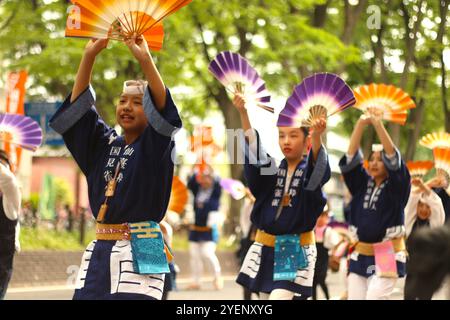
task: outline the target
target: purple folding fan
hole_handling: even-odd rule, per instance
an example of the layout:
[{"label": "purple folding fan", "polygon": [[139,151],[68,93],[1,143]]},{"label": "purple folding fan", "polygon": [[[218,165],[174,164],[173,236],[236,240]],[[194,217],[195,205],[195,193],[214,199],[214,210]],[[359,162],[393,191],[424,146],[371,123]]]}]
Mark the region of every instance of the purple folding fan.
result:
[{"label": "purple folding fan", "polygon": [[296,86],[293,93],[286,103],[285,107],[280,113],[277,125],[280,127],[291,127],[312,126],[314,120],[322,117],[326,118],[334,114],[342,111],[350,107],[356,103],[356,100],[352,90],[339,76],[329,73],[319,73],[305,79],[300,85]]},{"label": "purple folding fan", "polygon": [[26,116],[14,114],[0,114],[0,140],[4,142],[14,144],[31,151],[35,151],[41,144],[42,140],[42,131],[38,123],[32,119]]},{"label": "purple folding fan", "polygon": [[243,95],[248,103],[253,104],[266,110],[273,113],[274,109],[269,106],[271,98],[269,93],[266,88],[264,80],[262,80],[254,68],[249,64],[247,60],[238,54],[227,51],[221,53],[210,63],[209,68],[210,72],[224,85],[227,90],[234,94],[239,93]]},{"label": "purple folding fan", "polygon": [[246,196],[246,192],[245,187],[240,181],[232,179],[227,178],[223,178],[222,180],[221,178],[220,184],[224,190],[232,196],[234,200],[239,200],[245,197]]}]

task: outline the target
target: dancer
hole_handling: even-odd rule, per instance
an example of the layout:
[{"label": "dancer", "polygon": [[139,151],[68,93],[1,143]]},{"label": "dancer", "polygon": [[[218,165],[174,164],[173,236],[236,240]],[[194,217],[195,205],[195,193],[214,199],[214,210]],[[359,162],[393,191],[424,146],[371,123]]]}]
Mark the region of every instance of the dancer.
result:
[{"label": "dancer", "polygon": [[405,208],[406,234],[407,238],[418,229],[422,227],[430,227],[432,228],[442,226],[445,222],[445,213],[441,198],[420,179],[418,178],[411,181],[413,187],[407,204]]},{"label": "dancer", "polygon": [[[396,149],[383,124],[379,112],[372,110],[368,116],[362,115],[358,121],[351,137],[350,144],[347,154],[341,159],[339,164],[347,186],[352,196],[349,224],[352,237],[357,241],[353,251],[350,256],[348,283],[348,300],[370,300],[387,299],[393,290],[398,277],[403,277],[405,273],[406,253],[404,238],[405,233],[404,220],[404,211],[410,192],[410,175],[401,157],[400,152]],[[363,167],[363,154],[359,151],[361,138],[364,130],[369,124],[373,126],[382,144],[373,146],[367,172]],[[375,269],[378,253],[384,249],[388,252],[388,258],[391,263],[385,275],[384,270],[378,272],[379,265]],[[386,259],[386,255],[381,252],[379,257]]]},{"label": "dancer", "polygon": [[116,109],[116,119],[125,134],[121,137],[101,119],[95,108],[95,94],[90,84],[92,70],[97,56],[106,48],[108,40],[91,40],[86,46],[72,92],[50,122],[51,127],[63,136],[66,145],[87,179],[90,205],[97,222],[96,238],[85,251],[76,284],[74,299],[161,299],[164,285],[164,274],[168,272],[168,261],[171,257],[166,252],[158,223],[162,220],[166,212],[171,190],[174,165],[171,156],[174,147],[173,136],[181,124],[177,109],[153,61],[146,41],[141,37],[135,37],[126,41],[128,47],[141,66],[147,81],[126,81]]},{"label": "dancer", "polygon": [[219,178],[214,176],[212,167],[208,166],[203,172],[194,173],[190,178],[188,182],[188,187],[192,192],[194,196],[194,205],[195,219],[194,224],[190,226],[189,238],[191,269],[192,269],[193,281],[187,288],[191,290],[198,290],[201,288],[200,279],[202,274],[203,268],[202,258],[208,260],[214,271],[214,276],[213,285],[216,290],[221,290],[223,287],[223,282],[220,263],[216,255],[216,248],[219,236],[218,229],[220,199],[222,189],[220,185]]},{"label": "dancer", "polygon": [[18,223],[21,200],[21,194],[17,180],[14,174],[11,170],[9,158],[5,151],[0,150],[0,237],[0,300],[4,299],[13,271],[13,261],[15,252],[20,250],[19,237],[20,228]]},{"label": "dancer", "polygon": [[[420,178],[412,179],[413,190],[412,190],[407,204],[405,209],[406,229],[406,236],[408,239],[418,232],[419,229],[426,228],[434,228],[442,226],[445,221],[445,214],[443,205],[440,197],[434,192]],[[414,300],[418,298],[424,299],[425,295],[420,293],[420,296],[413,296],[407,295],[411,292],[408,288],[415,283],[415,274],[408,272],[405,281],[405,300]],[[409,254],[414,256],[414,248],[410,248],[408,244],[408,250]],[[408,261],[407,270],[410,268],[410,261]],[[430,295],[427,299],[431,299]]]},{"label": "dancer", "polygon": [[[251,216],[252,223],[258,228],[254,243],[248,251],[237,280],[239,284],[260,295],[260,299],[293,299],[295,295],[304,300],[311,296],[316,255],[316,251],[313,228],[326,203],[321,188],[330,178],[330,169],[326,150],[322,143],[321,136],[325,131],[327,121],[323,118],[314,122],[310,138],[308,129],[303,127],[279,127],[279,144],[285,158],[277,170],[274,159],[265,153],[256,130],[252,130],[246,107],[246,100],[238,93],[234,98],[233,102],[240,115],[242,128],[246,134],[240,138],[246,154],[245,175],[252,193],[256,199]],[[309,143],[312,138],[312,148],[306,160],[303,156],[305,148]],[[295,260],[288,260],[283,253],[295,255]]]}]

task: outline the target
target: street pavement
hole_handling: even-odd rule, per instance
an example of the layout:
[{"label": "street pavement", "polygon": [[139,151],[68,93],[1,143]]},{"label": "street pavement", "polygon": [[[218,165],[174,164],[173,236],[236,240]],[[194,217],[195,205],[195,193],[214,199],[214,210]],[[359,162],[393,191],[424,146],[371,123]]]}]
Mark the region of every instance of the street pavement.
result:
[{"label": "street pavement", "polygon": [[[174,291],[169,294],[169,300],[241,300],[243,295],[241,286],[235,283],[235,276],[224,276],[224,289],[219,291],[214,290],[212,282],[212,278],[204,278],[202,282],[202,286],[201,290],[195,291],[184,290],[189,284],[189,279],[177,279],[178,290]],[[67,300],[72,298],[73,293],[73,289],[63,286],[57,287],[23,288],[10,288],[6,296],[6,300]],[[343,273],[331,273],[330,271],[327,281],[332,300],[340,299],[341,294],[345,292],[344,277]],[[392,300],[401,300],[403,296],[403,292],[404,280],[399,280],[395,289],[391,297]],[[318,299],[325,299],[320,289],[318,289]],[[253,299],[258,299],[254,294]]]}]

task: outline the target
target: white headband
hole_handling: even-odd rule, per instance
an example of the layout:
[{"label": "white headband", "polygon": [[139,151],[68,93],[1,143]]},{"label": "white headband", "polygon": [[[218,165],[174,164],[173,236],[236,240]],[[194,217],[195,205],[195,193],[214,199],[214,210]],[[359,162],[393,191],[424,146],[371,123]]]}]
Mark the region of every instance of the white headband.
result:
[{"label": "white headband", "polygon": [[373,144],[372,147],[372,152],[382,152],[383,150],[383,145],[379,144]]},{"label": "white headband", "polygon": [[129,80],[124,82],[123,91],[124,94],[131,95],[143,95],[145,91],[145,87],[146,87],[148,83],[144,81],[140,82],[141,81]]}]

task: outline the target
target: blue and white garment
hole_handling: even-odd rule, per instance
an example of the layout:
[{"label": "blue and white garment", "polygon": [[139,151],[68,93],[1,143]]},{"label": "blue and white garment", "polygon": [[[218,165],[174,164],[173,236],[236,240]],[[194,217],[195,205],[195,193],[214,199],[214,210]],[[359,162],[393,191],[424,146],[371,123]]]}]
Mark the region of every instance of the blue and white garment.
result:
[{"label": "blue and white garment", "polygon": [[[249,146],[241,134],[241,145],[245,150],[245,162],[244,171],[250,189],[256,200],[251,215],[251,221],[259,229],[273,235],[299,234],[314,230],[317,219],[322,212],[327,200],[323,194],[321,188],[330,178],[330,169],[326,149],[322,146],[315,164],[313,160],[312,152],[300,163],[292,176],[288,190],[291,200],[289,206],[283,208],[278,218],[277,214],[282,203],[283,192],[285,188],[287,172],[287,163],[284,159],[277,169],[275,160],[263,150],[257,131],[256,145]],[[315,245],[303,246],[308,262],[307,268],[297,270],[295,281],[274,281],[274,248],[256,242],[250,247],[236,281],[253,292],[271,293],[274,289],[286,289],[307,298],[312,295],[312,285],[317,252]]]},{"label": "blue and white garment", "polygon": [[[408,201],[410,190],[410,175],[404,162],[401,158],[400,152],[396,148],[394,156],[390,158],[383,152],[381,157],[388,172],[388,178],[377,188],[374,181],[363,167],[363,158],[361,150],[350,160],[344,155],[339,164],[346,184],[352,196],[349,223],[349,230],[355,240],[367,243],[377,243],[405,236],[405,226],[404,209]],[[350,257],[349,271],[365,277],[371,277],[375,272],[375,256],[366,256],[353,252]],[[402,278],[405,274],[406,252],[397,252],[396,256],[398,276]]]},{"label": "blue and white garment", "polygon": [[197,226],[202,227],[211,226],[211,231],[202,231],[190,230],[189,235],[189,241],[196,242],[211,241],[218,242],[219,236],[217,223],[211,223],[211,215],[218,214],[222,189],[218,178],[214,178],[213,186],[209,189],[203,190],[197,181],[195,175],[192,175],[188,181],[188,187],[192,192],[194,196],[194,214],[195,212],[194,223]]},{"label": "blue and white garment", "polygon": [[[120,163],[120,172],[117,178],[117,185],[114,196],[108,200],[108,209],[104,223],[111,224],[134,223],[149,221],[160,222],[165,214],[170,196],[174,166],[171,156],[174,146],[173,136],[182,123],[168,89],[165,109],[161,113],[156,109],[149,88],[145,92],[143,100],[144,111],[149,121],[149,125],[137,140],[127,146],[124,137],[120,136],[101,119],[95,108],[95,92],[90,85],[74,102],[70,104],[70,95],[50,121],[50,126],[62,135],[67,147],[87,179],[90,208],[96,218],[104,201],[107,183],[113,178],[117,164]],[[89,246],[83,259],[74,299],[122,299],[126,298],[161,299],[164,277],[157,275],[152,276],[133,274],[131,248],[129,241],[94,241]]]}]

